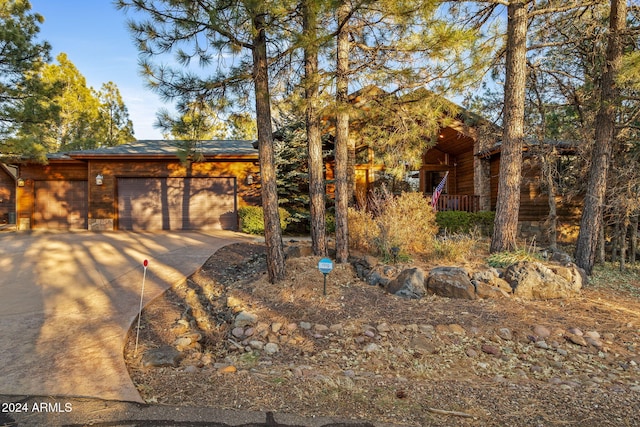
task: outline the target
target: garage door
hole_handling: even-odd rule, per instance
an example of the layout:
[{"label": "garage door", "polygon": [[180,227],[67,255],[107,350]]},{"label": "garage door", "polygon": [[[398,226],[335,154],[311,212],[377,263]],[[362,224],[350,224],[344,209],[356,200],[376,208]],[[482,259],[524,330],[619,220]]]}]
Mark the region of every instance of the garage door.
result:
[{"label": "garage door", "polygon": [[191,230],[236,229],[237,225],[236,192],[236,178],[119,178],[117,182],[118,186],[118,228],[125,230]]},{"label": "garage door", "polygon": [[87,185],[87,181],[37,181],[34,183],[35,195],[35,205],[32,228],[41,229],[87,229],[87,224],[88,210]]}]

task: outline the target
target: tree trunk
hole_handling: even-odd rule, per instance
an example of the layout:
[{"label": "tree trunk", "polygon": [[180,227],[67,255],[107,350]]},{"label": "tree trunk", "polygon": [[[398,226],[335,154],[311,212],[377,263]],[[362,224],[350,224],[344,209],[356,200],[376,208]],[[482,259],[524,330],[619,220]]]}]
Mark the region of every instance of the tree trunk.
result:
[{"label": "tree trunk", "polygon": [[599,231],[598,248],[598,257],[601,264],[606,262],[606,225],[602,220]]},{"label": "tree trunk", "polygon": [[527,16],[526,6],[523,0],[509,2],[508,9],[507,44],[506,61],[506,76],[504,100],[504,127],[500,161],[498,192],[494,230],[490,248],[491,253],[517,249],[517,230],[520,199],[520,193],[522,162],[522,154],[524,135],[524,116],[526,77],[526,50]]},{"label": "tree trunk", "polygon": [[344,0],[338,7],[337,14],[337,20],[340,27],[337,38],[336,71],[336,119],[335,156],[335,191],[336,231],[336,260],[340,263],[348,262],[349,252],[348,213],[349,195],[348,170],[349,119],[348,102],[349,41],[347,24],[345,21],[349,14],[349,4]]},{"label": "tree trunk", "polygon": [[595,123],[595,145],[593,149],[586,194],[578,239],[576,245],[575,254],[576,264],[590,274],[593,269],[596,255],[598,230],[601,224],[606,196],[608,170],[609,170],[615,132],[615,117],[618,93],[615,81],[621,67],[622,53],[622,34],[626,26],[627,5],[625,0],[611,0],[610,26],[606,56],[606,60],[601,83],[601,102]]},{"label": "tree trunk", "polygon": [[637,250],[638,250],[637,246],[638,234],[639,216],[640,215],[636,214],[632,217],[631,221],[630,250],[630,255],[629,260],[630,264],[635,264],[637,255]]},{"label": "tree trunk", "polygon": [[317,8],[315,0],[303,0],[303,29],[307,38],[304,50],[305,74],[306,124],[308,148],[309,184],[311,236],[313,253],[320,256],[326,255],[325,195],[326,195],[323,171],[322,143],[318,110],[319,84],[317,34]]},{"label": "tree trunk", "polygon": [[[549,212],[547,224],[547,231],[549,247],[553,249],[557,249],[557,205],[555,197],[557,193],[556,184],[554,177],[556,172],[555,161],[557,152],[551,147],[550,151],[543,148],[541,155],[543,173],[547,188]],[[544,145],[542,141],[539,142]]]},{"label": "tree trunk", "polygon": [[255,88],[255,96],[261,181],[262,202],[264,217],[265,241],[267,252],[267,264],[268,276],[271,283],[284,279],[285,273],[284,253],[278,205],[274,149],[271,120],[266,34],[265,30],[266,18],[265,13],[257,13],[253,18],[253,26],[255,31],[253,52],[253,76]]}]

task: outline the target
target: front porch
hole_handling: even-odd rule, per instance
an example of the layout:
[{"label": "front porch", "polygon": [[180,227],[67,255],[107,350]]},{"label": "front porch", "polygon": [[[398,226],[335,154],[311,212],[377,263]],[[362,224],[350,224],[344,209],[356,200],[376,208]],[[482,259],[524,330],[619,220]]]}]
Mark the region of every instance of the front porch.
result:
[{"label": "front porch", "polygon": [[[462,211],[474,213],[481,210],[480,203],[480,196],[476,195],[465,195],[445,194],[441,194],[436,204],[437,211]],[[431,198],[431,193],[426,195]]]}]

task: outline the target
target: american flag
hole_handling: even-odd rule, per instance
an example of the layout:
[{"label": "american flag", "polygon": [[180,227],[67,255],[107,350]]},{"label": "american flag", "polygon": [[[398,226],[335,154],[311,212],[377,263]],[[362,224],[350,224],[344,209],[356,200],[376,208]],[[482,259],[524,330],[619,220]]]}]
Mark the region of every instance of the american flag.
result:
[{"label": "american flag", "polygon": [[437,210],[437,202],[439,198],[439,197],[443,190],[446,183],[447,177],[449,172],[447,171],[445,175],[434,191],[433,191],[431,204],[434,210]]}]

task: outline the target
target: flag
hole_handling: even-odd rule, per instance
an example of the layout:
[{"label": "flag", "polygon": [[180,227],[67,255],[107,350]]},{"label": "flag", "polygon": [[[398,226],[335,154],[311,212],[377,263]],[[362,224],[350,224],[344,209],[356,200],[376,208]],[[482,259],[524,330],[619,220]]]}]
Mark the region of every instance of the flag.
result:
[{"label": "flag", "polygon": [[437,202],[439,198],[439,197],[443,190],[446,183],[447,177],[449,172],[447,171],[445,175],[434,191],[433,191],[431,204],[434,210],[437,210]]}]

